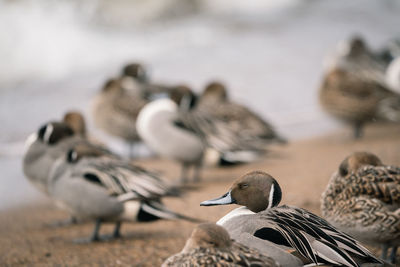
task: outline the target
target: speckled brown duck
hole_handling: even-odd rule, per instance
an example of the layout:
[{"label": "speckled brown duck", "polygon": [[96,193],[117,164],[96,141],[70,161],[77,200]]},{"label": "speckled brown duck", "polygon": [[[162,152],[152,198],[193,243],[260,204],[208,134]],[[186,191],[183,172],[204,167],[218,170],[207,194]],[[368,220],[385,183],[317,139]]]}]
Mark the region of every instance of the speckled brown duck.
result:
[{"label": "speckled brown duck", "polygon": [[286,140],[278,134],[272,125],[245,106],[229,100],[227,90],[224,84],[216,81],[208,84],[205,88],[198,102],[197,107],[212,116],[225,121],[231,125],[231,127],[237,131],[241,131],[245,136],[246,134],[250,137],[257,137],[270,142],[286,143]]},{"label": "speckled brown duck", "polygon": [[162,267],[172,267],[191,266],[195,267],[202,266],[233,266],[249,266],[272,267],[280,266],[273,259],[262,254],[255,249],[251,249],[246,246],[236,242],[230,238],[229,234],[224,228],[213,223],[205,223],[197,226],[193,231],[185,246],[181,252],[174,255],[167,259],[162,265]]},{"label": "speckled brown duck", "polygon": [[362,129],[365,124],[381,120],[392,121],[396,122],[400,121],[400,95],[390,90],[384,86],[372,80],[365,79],[357,75],[353,72],[344,69],[336,68],[327,73],[324,78],[319,91],[319,98],[322,108],[328,113],[338,119],[350,124],[354,129],[354,137],[359,139],[362,135]]},{"label": "speckled brown duck", "polygon": [[[400,167],[384,165],[378,157],[370,153],[362,152],[356,152],[346,158],[340,165],[338,171],[333,174],[326,189],[322,195],[322,203],[321,208],[323,216],[333,225],[345,232],[356,237],[361,241],[375,245],[382,245],[382,258],[394,262],[396,257],[397,248],[400,243]],[[392,250],[388,259],[387,251],[391,246]]]},{"label": "speckled brown duck", "polygon": [[128,80],[121,78],[108,80],[100,91],[95,97],[92,104],[92,113],[95,125],[110,135],[120,138],[124,140],[132,145],[140,140],[139,136],[136,130],[136,118],[139,112],[149,101],[145,98],[145,92],[143,91],[143,87],[135,83],[132,79],[128,78]]}]

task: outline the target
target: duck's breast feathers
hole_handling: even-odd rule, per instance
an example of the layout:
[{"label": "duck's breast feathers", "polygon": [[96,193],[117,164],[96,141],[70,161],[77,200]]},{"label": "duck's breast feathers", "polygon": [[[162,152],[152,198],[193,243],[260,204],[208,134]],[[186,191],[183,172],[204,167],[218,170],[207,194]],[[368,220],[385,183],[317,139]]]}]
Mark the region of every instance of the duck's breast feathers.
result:
[{"label": "duck's breast feathers", "polygon": [[349,254],[350,252],[364,258],[372,259],[376,262],[380,262],[372,254],[351,237],[337,230],[323,219],[303,209],[286,206],[279,206],[281,207],[271,208],[259,213],[260,219],[266,220],[266,227],[260,227],[254,232],[254,236],[282,245],[293,247],[303,256],[316,263],[321,263],[342,264],[348,266],[358,266]]},{"label": "duck's breast feathers", "polygon": [[137,199],[142,200],[159,199],[160,197],[177,193],[176,189],[172,188],[163,181],[155,174],[133,165],[129,163],[118,160],[111,159],[107,157],[102,157],[100,158],[83,159],[79,162],[78,162],[73,170],[73,175],[77,176],[86,181],[102,187],[111,195],[116,197],[120,201],[124,201]]}]

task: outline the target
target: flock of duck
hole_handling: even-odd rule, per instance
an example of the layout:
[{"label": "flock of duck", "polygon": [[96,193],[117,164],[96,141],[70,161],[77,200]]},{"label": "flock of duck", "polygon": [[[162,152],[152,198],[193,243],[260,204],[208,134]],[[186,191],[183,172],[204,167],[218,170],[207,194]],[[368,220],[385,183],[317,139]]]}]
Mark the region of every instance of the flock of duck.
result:
[{"label": "flock of duck", "polygon": [[[271,143],[287,143],[270,124],[249,109],[229,99],[225,86],[219,82],[209,83],[200,96],[184,85],[168,86],[152,83],[142,65],[134,63],[124,67],[121,76],[108,80],[93,101],[92,110],[95,125],[109,134],[122,138],[129,143],[132,157],[135,153],[135,143],[142,141],[158,155],[172,159],[182,164],[181,183],[172,184],[158,173],[135,165],[134,161],[121,157],[87,134],[85,120],[79,112],[72,111],[65,114],[64,118],[46,123],[28,138],[22,166],[26,177],[58,206],[68,211],[72,222],[91,220],[96,223],[93,232],[86,242],[99,241],[107,238],[99,234],[102,222],[115,223],[112,239],[122,236],[120,231],[122,222],[147,222],[162,219],[181,219],[198,223],[181,252],[167,259],[162,266],[302,266],[308,264],[338,266],[388,266],[395,261],[400,238],[400,168],[384,165],[377,156],[367,152],[356,152],[345,158],[333,175],[323,195],[321,208],[324,219],[304,209],[280,204],[282,191],[276,179],[263,171],[252,171],[237,179],[228,191],[220,197],[202,202],[201,206],[236,204],[242,206],[230,212],[215,223],[206,223],[171,210],[161,202],[167,196],[178,197],[185,190],[182,184],[201,181],[201,167],[210,162],[217,164],[232,164],[253,162],[263,156]],[[320,102],[327,112],[353,125],[355,138],[361,138],[363,124],[383,119],[393,121],[400,121],[400,95],[396,92],[394,78],[399,82],[399,44],[389,46],[380,53],[371,51],[359,36],[347,42],[330,64],[320,90]],[[382,246],[382,255],[378,259],[359,242]],[[193,174],[189,176],[189,167],[194,167]],[[397,76],[392,73],[398,69]]]}]

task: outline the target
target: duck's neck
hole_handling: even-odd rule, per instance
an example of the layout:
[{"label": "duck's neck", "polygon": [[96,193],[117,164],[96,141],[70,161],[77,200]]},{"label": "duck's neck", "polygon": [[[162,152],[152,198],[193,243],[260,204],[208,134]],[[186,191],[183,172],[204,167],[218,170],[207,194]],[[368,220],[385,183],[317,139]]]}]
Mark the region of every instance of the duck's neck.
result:
[{"label": "duck's neck", "polygon": [[220,219],[216,224],[223,226],[226,222],[237,216],[244,215],[246,215],[255,214],[255,213],[247,208],[248,207],[243,206],[238,208],[237,208],[233,210]]}]

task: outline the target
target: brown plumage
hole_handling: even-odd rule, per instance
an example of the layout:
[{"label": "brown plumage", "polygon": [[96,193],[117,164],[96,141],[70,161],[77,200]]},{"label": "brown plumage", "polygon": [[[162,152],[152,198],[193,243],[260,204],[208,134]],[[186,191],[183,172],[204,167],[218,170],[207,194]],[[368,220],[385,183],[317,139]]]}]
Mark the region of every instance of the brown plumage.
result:
[{"label": "brown plumage", "polygon": [[86,130],[86,124],[83,116],[80,112],[76,111],[70,111],[66,113],[65,113],[63,118],[63,122],[64,122],[72,128],[75,134],[79,134],[83,136],[86,136],[87,131]]},{"label": "brown plumage", "polygon": [[192,233],[191,237],[187,241],[185,246],[181,252],[172,256],[165,261],[162,266],[164,267],[171,266],[223,266],[227,267],[240,266],[255,266],[274,267],[279,266],[274,260],[260,253],[256,249],[251,249],[246,246],[231,240],[227,231],[223,228],[213,223],[205,223],[197,226]]},{"label": "brown plumage", "polygon": [[100,93],[94,98],[92,111],[95,125],[109,134],[123,139],[128,142],[134,142],[139,141],[139,136],[137,133],[135,125],[136,118],[142,107],[148,103],[147,98],[145,100],[143,88],[130,77],[123,78],[114,79],[107,81]]},{"label": "brown plumage", "polygon": [[229,123],[232,128],[243,133],[243,135],[247,135],[250,137],[257,137],[269,142],[277,141],[278,142],[286,142],[285,139],[279,136],[272,125],[248,108],[244,106],[229,100],[226,87],[221,82],[212,82],[207,85],[203,92],[197,105],[197,108],[206,112],[212,116]]},{"label": "brown plumage", "polygon": [[397,246],[400,245],[400,168],[397,167],[384,165],[375,155],[364,152],[357,152],[349,156],[340,164],[339,171],[333,175],[325,191],[322,196],[322,203],[321,208],[323,216],[333,225],[365,242],[377,245],[383,245],[383,250],[382,257],[386,260],[388,247],[393,247],[392,253],[389,260],[394,261],[396,256]]},{"label": "brown plumage", "polygon": [[319,96],[321,104],[325,111],[335,117],[352,125],[355,130],[354,135],[356,138],[361,137],[361,127],[366,123],[382,120],[399,121],[400,117],[400,96],[396,93],[389,90],[381,84],[371,80],[364,79],[352,72],[341,69],[333,69],[325,76],[321,86]]}]

